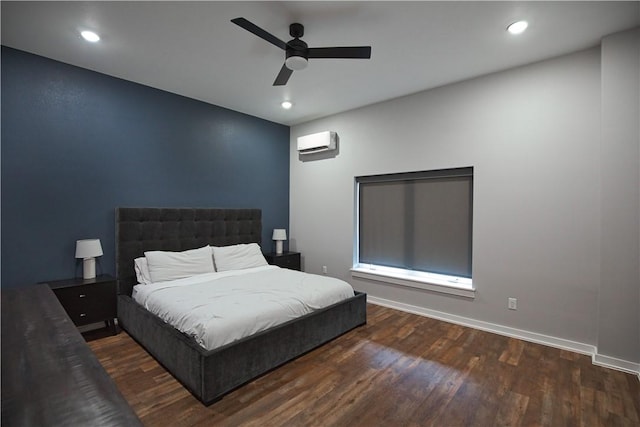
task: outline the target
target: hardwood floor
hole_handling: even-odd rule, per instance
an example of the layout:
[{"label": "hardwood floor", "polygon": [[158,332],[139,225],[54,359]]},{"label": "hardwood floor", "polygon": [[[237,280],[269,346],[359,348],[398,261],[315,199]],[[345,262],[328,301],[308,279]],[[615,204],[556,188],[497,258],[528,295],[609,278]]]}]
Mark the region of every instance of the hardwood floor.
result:
[{"label": "hardwood floor", "polygon": [[636,376],[592,365],[590,357],[439,321],[369,304],[368,323],[234,391],[209,407],[203,406],[132,339],[126,333],[92,340],[89,344],[145,426],[516,426],[640,426],[640,383]]}]

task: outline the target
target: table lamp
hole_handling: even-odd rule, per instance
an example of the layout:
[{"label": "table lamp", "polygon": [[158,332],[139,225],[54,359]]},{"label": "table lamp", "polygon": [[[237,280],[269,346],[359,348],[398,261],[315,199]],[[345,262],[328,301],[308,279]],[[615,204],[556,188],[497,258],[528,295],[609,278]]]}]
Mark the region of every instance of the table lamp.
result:
[{"label": "table lamp", "polygon": [[95,264],[95,257],[104,255],[99,239],[85,239],[81,240],[77,240],[75,258],[83,258],[83,279],[92,279],[96,277]]},{"label": "table lamp", "polygon": [[272,239],[277,242],[276,243],[276,254],[282,254],[283,252],[283,241],[287,240],[286,231],[285,229],[274,229]]}]

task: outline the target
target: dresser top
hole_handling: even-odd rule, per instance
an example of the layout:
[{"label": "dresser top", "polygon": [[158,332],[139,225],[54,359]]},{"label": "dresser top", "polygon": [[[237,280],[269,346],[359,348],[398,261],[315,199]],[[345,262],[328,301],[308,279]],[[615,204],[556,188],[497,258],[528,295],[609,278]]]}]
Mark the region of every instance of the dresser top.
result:
[{"label": "dresser top", "polygon": [[2,345],[1,350],[1,425],[30,426],[70,426],[89,425],[112,426],[141,426],[141,423],[71,321],[50,288],[44,284],[13,289],[2,289],[1,294]]}]

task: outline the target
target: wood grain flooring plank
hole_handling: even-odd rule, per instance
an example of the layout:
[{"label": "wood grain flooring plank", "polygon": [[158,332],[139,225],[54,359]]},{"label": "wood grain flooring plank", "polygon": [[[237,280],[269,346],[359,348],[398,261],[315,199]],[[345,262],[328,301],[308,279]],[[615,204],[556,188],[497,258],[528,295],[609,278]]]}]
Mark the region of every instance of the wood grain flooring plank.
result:
[{"label": "wood grain flooring plank", "polygon": [[434,425],[442,419],[446,417],[449,412],[454,409],[448,406],[460,388],[467,379],[470,371],[479,364],[480,359],[476,355],[469,359],[467,364],[463,370],[452,369],[447,377],[444,381],[439,382],[431,392],[427,394],[417,411],[412,414],[412,418],[418,420],[425,425]]},{"label": "wood grain flooring plank", "polygon": [[529,398],[530,397],[509,391],[502,401],[497,414],[493,425],[497,426],[513,426],[513,427],[522,425],[522,418],[527,409]]},{"label": "wood grain flooring plank", "polygon": [[147,427],[278,426],[418,426],[422,427],[493,426],[640,426],[640,383],[635,376],[593,365],[589,356],[526,342],[370,304],[367,309],[368,323],[264,375],[226,395],[223,399],[207,407],[199,402],[142,348],[124,332],[90,341],[89,345],[141,420]]},{"label": "wood grain flooring plank", "polygon": [[510,338],[507,343],[507,347],[499,357],[499,361],[505,363],[509,364],[513,366],[518,366],[519,361],[523,351],[525,344],[523,341],[514,338]]}]

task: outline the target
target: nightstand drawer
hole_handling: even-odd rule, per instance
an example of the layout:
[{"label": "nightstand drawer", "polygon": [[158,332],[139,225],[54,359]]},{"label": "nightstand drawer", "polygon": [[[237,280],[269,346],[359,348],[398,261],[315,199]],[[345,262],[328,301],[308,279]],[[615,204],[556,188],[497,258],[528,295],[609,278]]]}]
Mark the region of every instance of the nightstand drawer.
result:
[{"label": "nightstand drawer", "polygon": [[264,254],[265,258],[269,264],[275,265],[284,268],[301,271],[301,257],[300,253],[296,252],[285,252],[282,254],[273,254],[275,253]]},{"label": "nightstand drawer", "polygon": [[284,268],[292,269],[296,270],[300,270],[300,258],[299,254],[296,256],[290,256],[284,257],[277,259],[277,265]]},{"label": "nightstand drawer", "polygon": [[87,285],[82,285],[53,289],[58,299],[67,312],[72,321],[78,326],[113,318],[116,316],[117,309],[116,304],[116,281]]},{"label": "nightstand drawer", "polygon": [[115,282],[109,282],[86,286],[74,286],[66,288],[53,289],[60,302],[75,325],[82,325],[95,322],[114,317],[117,310],[116,305],[116,295]]}]

